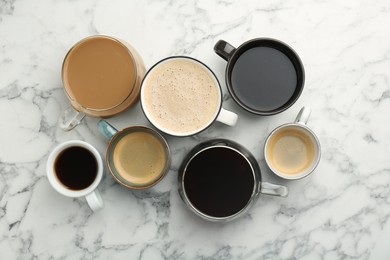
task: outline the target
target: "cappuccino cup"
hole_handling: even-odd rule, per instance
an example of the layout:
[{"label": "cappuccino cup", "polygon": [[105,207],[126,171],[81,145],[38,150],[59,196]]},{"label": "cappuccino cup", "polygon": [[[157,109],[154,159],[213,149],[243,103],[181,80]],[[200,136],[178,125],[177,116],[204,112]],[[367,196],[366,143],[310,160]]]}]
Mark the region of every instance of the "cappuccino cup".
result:
[{"label": "cappuccino cup", "polygon": [[163,179],[169,169],[171,160],[170,151],[167,143],[163,137],[156,131],[150,128],[141,126],[134,126],[126,128],[120,131],[117,130],[105,120],[100,120],[97,126],[99,130],[106,138],[110,140],[106,154],[106,162],[109,170],[113,178],[125,187],[133,189],[146,189],[155,185]]},{"label": "cappuccino cup", "polygon": [[306,124],[310,116],[311,111],[309,107],[302,107],[294,122],[282,125],[273,130],[267,138],[265,144],[264,149],[265,161],[269,168],[278,176],[284,179],[293,180],[300,179],[312,173],[317,166],[320,160],[321,154],[320,142],[315,134]]},{"label": "cappuccino cup", "polygon": [[96,35],[83,39],[74,45],[65,56],[62,67],[62,79],[65,92],[70,102],[71,106],[62,113],[59,119],[59,126],[64,130],[70,130],[79,124],[85,115],[106,118],[117,114],[129,108],[138,101],[141,82],[145,74],[145,67],[142,59],[135,49],[129,44],[116,38],[100,35]]},{"label": "cappuccino cup", "polygon": [[104,170],[102,158],[97,150],[91,145],[83,141],[76,140],[73,140],[62,143],[53,149],[48,158],[46,166],[47,177],[52,187],[59,193],[68,197],[85,197],[88,204],[93,211],[97,211],[103,207],[103,201],[97,187],[102,179]]},{"label": "cappuccino cup", "polygon": [[221,122],[230,126],[235,126],[237,119],[236,114],[222,108],[222,91],[218,80],[214,73],[203,63],[193,58],[182,56],[173,56],[160,61],[151,68],[147,73],[142,83],[140,97],[142,109],[146,117],[156,128],[165,133],[174,136],[188,136],[196,134],[206,129],[215,121]]}]

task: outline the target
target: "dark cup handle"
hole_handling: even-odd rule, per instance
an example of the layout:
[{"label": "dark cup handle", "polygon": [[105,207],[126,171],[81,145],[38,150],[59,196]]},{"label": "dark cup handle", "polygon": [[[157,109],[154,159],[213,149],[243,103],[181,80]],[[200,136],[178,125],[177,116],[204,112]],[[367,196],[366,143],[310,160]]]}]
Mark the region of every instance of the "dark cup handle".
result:
[{"label": "dark cup handle", "polygon": [[215,44],[214,49],[215,53],[225,60],[228,61],[236,50],[237,49],[225,41],[224,40],[220,40]]}]

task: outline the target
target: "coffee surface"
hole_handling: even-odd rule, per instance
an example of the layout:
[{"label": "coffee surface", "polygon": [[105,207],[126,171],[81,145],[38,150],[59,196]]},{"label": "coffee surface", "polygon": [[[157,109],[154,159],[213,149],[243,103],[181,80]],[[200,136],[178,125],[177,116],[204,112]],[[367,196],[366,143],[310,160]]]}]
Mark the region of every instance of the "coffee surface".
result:
[{"label": "coffee surface", "polygon": [[241,211],[248,203],[251,198],[254,188],[254,178],[251,166],[247,160],[240,154],[232,149],[221,147],[214,147],[209,149],[205,150],[198,154],[192,159],[187,167],[184,177],[184,189],[188,199],[195,208],[204,214],[215,217],[226,217],[231,216]]},{"label": "coffee surface", "polygon": [[202,65],[192,60],[178,58],[164,61],[156,66],[147,76],[143,84],[143,100],[142,104],[153,123],[159,127],[166,129],[170,132],[181,134],[193,133],[201,130],[208,126],[214,119],[219,110],[220,102],[220,89],[211,73]]},{"label": "coffee surface", "polygon": [[280,107],[287,103],[294,93],[297,86],[297,74],[293,63],[286,54],[274,48],[263,46],[259,46],[247,50],[239,56],[233,67],[231,77],[231,82],[232,90],[238,99],[249,108],[260,111],[271,111]]},{"label": "coffee surface", "polygon": [[98,169],[98,165],[95,157],[90,151],[85,148],[77,146],[67,148],[60,153],[56,159],[54,164],[54,168],[56,176],[61,183],[67,188],[73,190],[80,190],[84,189],[88,187],[93,183],[96,178]]},{"label": "coffee surface", "polygon": [[131,132],[120,138],[113,151],[113,163],[118,174],[127,181],[137,186],[141,186],[150,184],[157,180],[163,173],[166,164],[167,156],[167,151],[165,147],[157,137],[150,133],[146,132]]},{"label": "coffee surface", "polygon": [[136,71],[134,61],[129,51],[124,45],[113,39],[101,37],[102,38],[91,38],[84,41],[75,46],[68,54],[64,62],[63,69],[63,79],[66,91],[70,97],[82,106],[89,109],[102,110],[112,108],[122,103],[130,94],[134,86]]},{"label": "coffee surface", "polygon": [[269,141],[267,155],[271,166],[279,172],[289,175],[299,174],[305,172],[313,163],[315,156],[315,150],[313,142],[309,136],[302,131],[292,128],[286,128],[288,129],[283,129],[276,133]]}]

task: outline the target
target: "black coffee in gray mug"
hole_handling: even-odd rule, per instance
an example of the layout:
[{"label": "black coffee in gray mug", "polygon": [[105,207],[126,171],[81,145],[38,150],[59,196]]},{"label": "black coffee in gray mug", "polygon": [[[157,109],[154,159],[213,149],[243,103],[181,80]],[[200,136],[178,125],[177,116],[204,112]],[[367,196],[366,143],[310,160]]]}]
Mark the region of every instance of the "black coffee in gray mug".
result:
[{"label": "black coffee in gray mug", "polygon": [[186,205],[195,213],[206,220],[222,222],[229,221],[237,218],[247,212],[254,203],[260,194],[264,194],[283,197],[287,196],[289,190],[285,187],[280,185],[262,182],[260,167],[252,154],[245,148],[241,145],[233,141],[225,139],[212,139],[199,144],[192,149],[183,160],[178,172],[179,194]]},{"label": "black coffee in gray mug", "polygon": [[303,90],[304,80],[304,71],[302,63],[295,51],[285,44],[275,39],[263,38],[258,38],[246,42],[236,49],[228,43],[221,40],[215,45],[214,49],[217,54],[228,61],[225,78],[229,92],[235,101],[246,110],[255,114],[262,115],[271,115],[279,113],[290,107],[298,98]]}]

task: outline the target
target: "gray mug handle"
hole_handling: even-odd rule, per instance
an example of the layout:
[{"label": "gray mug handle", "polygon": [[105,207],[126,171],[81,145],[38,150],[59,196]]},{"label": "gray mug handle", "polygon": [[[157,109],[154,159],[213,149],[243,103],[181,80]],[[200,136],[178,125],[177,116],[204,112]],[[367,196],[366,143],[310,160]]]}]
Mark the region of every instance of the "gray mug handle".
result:
[{"label": "gray mug handle", "polygon": [[288,188],[284,186],[275,184],[268,183],[266,182],[262,182],[260,186],[260,193],[268,195],[283,197],[287,197],[288,195]]}]

